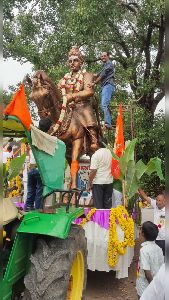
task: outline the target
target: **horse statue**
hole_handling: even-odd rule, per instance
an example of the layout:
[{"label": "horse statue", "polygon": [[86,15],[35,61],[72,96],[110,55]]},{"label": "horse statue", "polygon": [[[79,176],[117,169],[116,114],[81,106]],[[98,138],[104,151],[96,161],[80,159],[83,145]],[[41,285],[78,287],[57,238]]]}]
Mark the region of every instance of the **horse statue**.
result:
[{"label": "horse statue", "polygon": [[[53,82],[44,71],[39,70],[35,73],[31,82],[32,90],[30,95],[30,99],[36,104],[38,110],[38,114],[41,120],[50,119],[52,125],[48,129],[47,133],[51,135],[57,136],[60,140],[64,141],[66,145],[66,158],[70,166],[71,176],[71,188],[77,188],[77,174],[79,167],[78,162],[81,155],[86,154],[91,156],[97,148],[98,144],[99,134],[99,129],[94,112],[92,106],[89,101],[82,101],[78,101],[78,103],[70,103],[63,107],[63,96],[60,89]],[[87,126],[84,123],[84,117],[90,119],[88,123],[92,126]],[[83,118],[81,118],[81,114],[85,114]]]}]

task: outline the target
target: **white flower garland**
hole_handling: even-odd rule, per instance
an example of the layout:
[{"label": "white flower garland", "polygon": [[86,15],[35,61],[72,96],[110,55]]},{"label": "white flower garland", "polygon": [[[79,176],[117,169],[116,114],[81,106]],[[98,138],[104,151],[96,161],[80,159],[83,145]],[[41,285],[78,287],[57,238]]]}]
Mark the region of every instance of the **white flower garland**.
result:
[{"label": "white flower garland", "polygon": [[[67,84],[68,86],[69,84],[71,93],[73,93],[73,90],[75,93],[79,92],[80,88],[80,85],[83,83],[84,79],[84,75],[86,72],[86,70],[84,68],[83,70],[79,70],[74,78],[72,78],[72,72],[68,73],[64,76],[62,81],[60,85],[61,85],[61,90],[63,99],[61,112],[60,115],[60,116],[55,126],[54,125],[53,133],[54,133],[58,130],[61,125],[64,118],[67,104],[66,87]],[[74,102],[73,100],[70,104],[73,102]]]}]

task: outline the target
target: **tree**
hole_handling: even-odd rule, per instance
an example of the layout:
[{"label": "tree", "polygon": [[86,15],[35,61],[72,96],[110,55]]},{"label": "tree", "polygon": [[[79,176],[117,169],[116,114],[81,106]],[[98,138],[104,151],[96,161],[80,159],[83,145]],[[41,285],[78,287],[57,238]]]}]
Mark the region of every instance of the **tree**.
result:
[{"label": "tree", "polygon": [[[134,137],[137,137],[137,143],[135,151],[135,157],[136,161],[142,160],[146,165],[152,157],[159,157],[161,160],[162,171],[165,175],[165,159],[166,155],[165,134],[165,117],[164,113],[160,112],[154,116],[150,123],[150,119],[151,114],[146,110],[135,104],[133,104],[132,109],[134,113]],[[153,173],[150,177],[146,175],[141,179],[141,184],[144,190],[150,195],[154,197],[160,193],[164,189],[164,181],[160,181],[159,177]],[[133,138],[130,127],[131,122],[130,105],[128,105],[128,111],[124,111],[127,107],[123,106],[123,115],[124,131],[124,135],[125,141],[132,140]],[[114,145],[114,138],[115,130],[113,130],[107,134],[107,138],[112,149]],[[112,112],[113,120],[113,125],[115,126],[118,111],[118,107]]]},{"label": "tree", "polygon": [[139,187],[140,187],[140,182],[142,178],[144,178],[145,174],[149,175],[148,176],[152,175],[152,173],[156,173],[157,177],[159,177],[160,180],[164,182],[164,179],[161,166],[161,159],[158,157],[151,158],[149,162],[146,165],[140,158],[136,163],[134,152],[135,154],[135,146],[137,142],[137,139],[133,139],[132,141],[127,141],[127,144],[123,153],[120,158],[117,156],[112,152],[113,157],[119,162],[120,170],[120,175],[119,179],[115,182],[116,186],[120,185],[120,189],[118,190],[122,190],[123,194],[123,200],[126,205],[127,205],[129,200],[134,197],[134,196],[137,192]]},{"label": "tree", "polygon": [[[15,93],[19,87],[21,83],[18,83],[16,86],[12,86],[14,85],[8,87],[8,90],[4,90],[3,93],[3,109],[5,109],[8,104],[9,104],[13,97]],[[37,108],[36,108],[34,103],[29,99],[30,89],[29,85],[25,82],[25,92],[27,97],[28,103],[29,108],[31,116],[33,121],[37,121],[38,119],[37,112]]]},{"label": "tree", "polygon": [[95,0],[91,1],[87,0],[38,0],[34,0],[30,2],[21,0],[6,0],[4,8],[4,55],[6,58],[11,56],[21,61],[28,60],[35,66],[35,69],[45,69],[53,79],[58,80],[65,72],[66,56],[71,46],[77,43],[84,52],[89,70],[96,71],[101,67],[96,62],[100,51],[105,50],[110,52],[112,58],[116,63],[116,74],[117,94],[123,90],[127,90],[127,98],[130,97],[153,115],[157,105],[164,96],[164,78],[163,71],[164,49],[164,35],[165,31],[164,8],[165,6],[163,0],[139,0],[135,2],[118,0],[107,0],[103,1]]}]

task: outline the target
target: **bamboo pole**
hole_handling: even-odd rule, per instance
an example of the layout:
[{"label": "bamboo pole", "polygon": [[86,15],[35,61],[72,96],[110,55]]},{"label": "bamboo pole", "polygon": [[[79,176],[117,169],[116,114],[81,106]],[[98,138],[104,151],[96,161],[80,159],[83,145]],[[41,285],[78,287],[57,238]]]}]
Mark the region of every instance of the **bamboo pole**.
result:
[{"label": "bamboo pole", "polygon": [[126,196],[126,184],[124,178],[122,181],[122,189],[123,201],[123,205],[126,209],[128,206],[128,200]]},{"label": "bamboo pole", "polygon": [[122,189],[123,203],[124,208],[125,206],[125,180],[122,180]]}]

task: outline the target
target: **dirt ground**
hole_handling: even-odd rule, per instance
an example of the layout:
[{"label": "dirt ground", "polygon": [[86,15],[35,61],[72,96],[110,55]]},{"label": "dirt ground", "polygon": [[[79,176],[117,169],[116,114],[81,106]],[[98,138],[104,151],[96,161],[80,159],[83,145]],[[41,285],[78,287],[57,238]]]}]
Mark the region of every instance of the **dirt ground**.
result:
[{"label": "dirt ground", "polygon": [[97,299],[102,300],[136,300],[138,299],[135,287],[136,275],[136,263],[138,258],[140,246],[140,242],[138,239],[136,242],[135,250],[135,254],[133,260],[133,261],[129,269],[129,277],[124,279],[116,279],[115,276],[115,272],[111,271],[112,272],[101,272],[97,271],[93,272],[92,271],[88,271],[87,289],[86,296],[86,300],[93,300]]}]

